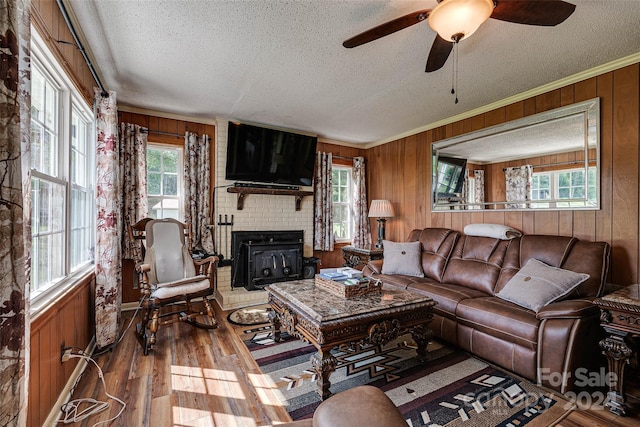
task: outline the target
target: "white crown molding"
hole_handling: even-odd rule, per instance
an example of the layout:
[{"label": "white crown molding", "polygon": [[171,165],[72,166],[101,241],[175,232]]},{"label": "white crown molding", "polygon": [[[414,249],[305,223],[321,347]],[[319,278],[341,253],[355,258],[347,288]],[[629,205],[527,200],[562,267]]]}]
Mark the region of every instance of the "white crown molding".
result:
[{"label": "white crown molding", "polygon": [[472,117],[527,99],[597,76],[640,62],[640,52],[616,60],[538,87],[460,114],[434,122],[429,124],[403,133],[387,139],[365,144],[361,148],[368,149],[391,142],[429,130]]}]

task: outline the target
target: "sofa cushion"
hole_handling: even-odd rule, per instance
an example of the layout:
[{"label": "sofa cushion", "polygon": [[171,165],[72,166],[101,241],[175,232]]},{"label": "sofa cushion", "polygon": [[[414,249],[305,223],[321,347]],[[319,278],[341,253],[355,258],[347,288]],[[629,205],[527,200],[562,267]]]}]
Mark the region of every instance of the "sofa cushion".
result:
[{"label": "sofa cushion", "polygon": [[421,259],[422,267],[425,277],[438,281],[442,281],[445,268],[458,238],[460,234],[453,230],[445,228],[426,228],[412,230],[409,235],[407,241],[419,241],[421,245]]},{"label": "sofa cushion", "polygon": [[424,277],[424,273],[422,269],[421,260],[421,247],[420,242],[405,242],[401,243],[383,240],[383,252],[384,262],[382,268],[382,274],[400,274],[418,277]]},{"label": "sofa cushion", "polygon": [[392,274],[390,275],[373,273],[368,276],[382,281],[385,285],[389,285],[397,288],[405,290],[411,288],[414,284],[418,283],[422,283],[426,284],[435,283],[432,279],[413,276],[404,275],[400,274]]},{"label": "sofa cushion", "polygon": [[532,311],[496,297],[482,297],[462,300],[458,303],[456,313],[459,323],[478,330],[484,333],[518,345],[532,349],[536,348],[538,340],[538,330],[540,322]]},{"label": "sofa cushion", "polygon": [[424,280],[420,281],[416,280],[408,284],[405,289],[427,296],[436,301],[437,305],[433,307],[434,312],[451,319],[455,319],[455,314],[460,301],[471,298],[485,297],[487,295],[483,292],[459,285],[445,284],[434,282],[428,282]]},{"label": "sofa cushion", "polygon": [[549,266],[542,262],[532,258],[517,272],[495,296],[537,312],[544,306],[565,296],[581,283],[589,278],[588,274],[580,273]]},{"label": "sofa cushion", "polygon": [[458,240],[445,270],[442,282],[452,284],[460,285],[485,292],[486,296],[493,296],[495,285],[499,276],[506,251],[511,241],[485,237],[469,236],[463,235]]}]

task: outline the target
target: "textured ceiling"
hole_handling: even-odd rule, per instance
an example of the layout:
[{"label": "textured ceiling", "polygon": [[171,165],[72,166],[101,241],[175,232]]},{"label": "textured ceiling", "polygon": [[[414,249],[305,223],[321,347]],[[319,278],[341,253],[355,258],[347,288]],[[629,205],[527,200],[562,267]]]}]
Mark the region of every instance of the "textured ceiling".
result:
[{"label": "textured ceiling", "polygon": [[367,29],[416,10],[435,7],[436,1],[342,0],[291,1],[275,0],[196,1],[66,0],[106,88],[117,92],[118,104],[201,118],[225,118],[313,133],[323,138],[358,143],[385,141],[442,120],[640,52],[640,0],[568,0],[577,5],[575,13],[557,27],[533,27],[489,19],[474,35],[459,44],[458,105],[450,93],[452,81],[452,57],[440,71],[425,74],[424,66],[435,35],[426,21],[352,50],[341,47],[344,40]]}]

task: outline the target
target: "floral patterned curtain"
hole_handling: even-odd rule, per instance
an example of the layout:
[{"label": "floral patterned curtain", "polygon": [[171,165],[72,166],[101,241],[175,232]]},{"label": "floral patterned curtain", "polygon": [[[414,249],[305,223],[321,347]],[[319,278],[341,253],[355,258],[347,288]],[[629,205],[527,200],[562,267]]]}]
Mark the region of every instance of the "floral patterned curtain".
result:
[{"label": "floral patterned curtain", "polygon": [[121,297],[121,219],[120,198],[121,186],[120,182],[116,93],[112,91],[105,97],[101,96],[101,90],[95,88],[97,152],[96,191],[96,267],[95,311],[96,323],[96,343],[98,348],[102,348],[116,341],[120,317]]},{"label": "floral patterned curtain", "polygon": [[210,137],[205,134],[200,137],[194,133],[186,132],[185,139],[184,182],[185,193],[184,202],[185,222],[191,224],[193,235],[194,248],[202,249],[209,253],[213,253],[213,243],[211,230],[208,226],[210,225]]},{"label": "floral patterned curtain", "polygon": [[469,201],[469,174],[467,170],[466,169],[462,172],[464,173],[463,178],[463,182],[461,194],[460,198],[463,203],[468,203]]},{"label": "floral patterned curtain", "polygon": [[[484,170],[479,169],[474,171],[474,203],[485,203],[485,183]],[[482,207],[477,207],[480,209]]]},{"label": "floral patterned curtain", "polygon": [[119,161],[120,179],[122,186],[121,192],[122,220],[121,230],[123,258],[133,259],[133,249],[127,237],[126,227],[148,216],[146,159],[148,132],[146,128],[134,124],[120,123]]},{"label": "floral patterned curtain", "polygon": [[2,397],[0,409],[2,426],[25,426],[27,421],[27,405],[30,324],[29,313],[29,264],[31,203],[30,176],[30,33],[29,0],[5,0],[0,7],[0,58],[2,73],[0,80],[0,150],[0,234],[1,245],[0,256],[0,306],[2,310],[0,321],[0,390]]},{"label": "floral patterned curtain", "polygon": [[334,247],[333,222],[332,183],[332,154],[328,153],[318,152],[316,156],[315,176],[314,185],[314,249],[324,251],[332,251]]},{"label": "floral patterned curtain", "polygon": [[371,244],[371,237],[369,220],[368,215],[368,208],[366,188],[366,184],[365,161],[363,156],[353,158],[353,181],[354,187],[353,206],[354,230],[352,244],[357,247],[369,248]]},{"label": "floral patterned curtain", "polygon": [[[511,202],[511,201],[518,202],[530,201],[532,197],[532,181],[533,169],[531,165],[526,165],[518,167],[505,168],[506,192],[506,201]],[[529,203],[507,203],[505,208],[526,208]]]}]

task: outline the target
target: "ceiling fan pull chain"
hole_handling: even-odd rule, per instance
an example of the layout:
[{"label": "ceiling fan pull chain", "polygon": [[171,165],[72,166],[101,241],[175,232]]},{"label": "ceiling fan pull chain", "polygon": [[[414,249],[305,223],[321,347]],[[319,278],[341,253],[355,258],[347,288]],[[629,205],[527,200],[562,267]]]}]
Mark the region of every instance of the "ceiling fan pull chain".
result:
[{"label": "ceiling fan pull chain", "polygon": [[454,61],[452,61],[452,84],[451,93],[452,95],[455,94],[455,87],[456,63],[455,58],[456,46],[454,43],[453,51]]},{"label": "ceiling fan pull chain", "polygon": [[457,92],[458,80],[458,40],[454,39],[453,55],[454,57],[452,69],[452,85],[451,94],[455,95],[455,104],[459,103],[458,102]]}]

